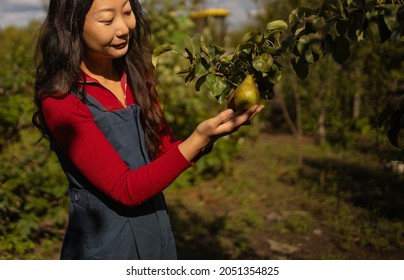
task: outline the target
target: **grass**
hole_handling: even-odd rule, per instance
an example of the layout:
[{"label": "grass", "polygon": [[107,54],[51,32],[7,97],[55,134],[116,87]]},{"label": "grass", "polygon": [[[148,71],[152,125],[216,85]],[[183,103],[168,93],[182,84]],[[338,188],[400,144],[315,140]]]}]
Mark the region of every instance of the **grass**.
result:
[{"label": "grass", "polygon": [[[288,135],[273,135],[262,133],[253,140],[245,140],[231,164],[230,172],[202,182],[198,181],[194,187],[168,188],[165,193],[180,259],[385,259],[404,259],[404,178],[385,169],[385,163],[394,152],[392,147],[383,148],[383,156],[368,152],[370,148],[345,151],[335,151],[329,147],[316,146],[310,138],[303,139],[301,147],[303,154],[303,165],[299,169],[294,139]],[[24,259],[58,259],[63,233],[39,244],[32,254],[20,257]],[[286,251],[274,248],[272,244],[281,244],[280,248],[285,247],[294,249]]]},{"label": "grass", "polygon": [[[176,190],[171,188],[166,191],[167,200],[170,210],[180,258],[187,259],[402,259],[404,255],[404,194],[402,190],[404,178],[394,174],[384,168],[384,164],[377,155],[358,151],[334,151],[330,148],[317,146],[309,139],[304,139],[302,148],[304,161],[302,168],[298,169],[295,142],[290,136],[261,134],[255,141],[244,143],[240,153],[233,163],[232,176],[216,178],[189,188]],[[300,248],[292,254],[272,251],[268,243],[269,239]]]}]

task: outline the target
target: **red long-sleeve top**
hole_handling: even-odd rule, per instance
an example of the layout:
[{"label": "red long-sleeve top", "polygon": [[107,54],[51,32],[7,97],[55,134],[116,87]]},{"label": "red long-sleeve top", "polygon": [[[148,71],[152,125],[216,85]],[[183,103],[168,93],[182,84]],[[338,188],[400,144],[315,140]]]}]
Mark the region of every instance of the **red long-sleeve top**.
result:
[{"label": "red long-sleeve top", "polygon": [[[78,169],[91,183],[113,199],[127,206],[132,206],[142,203],[164,189],[179,175],[193,164],[184,158],[178,148],[180,141],[173,141],[171,135],[162,135],[162,146],[163,154],[145,166],[131,171],[95,123],[92,114],[86,105],[73,94],[69,94],[63,100],[49,97],[42,102],[42,109],[47,126],[56,143]],[[107,110],[115,110],[124,108],[119,100],[96,80],[87,75],[86,91],[99,101]],[[131,89],[123,86],[126,90],[126,102],[129,106],[135,102]],[[122,85],[127,81],[124,73],[121,81]]]}]

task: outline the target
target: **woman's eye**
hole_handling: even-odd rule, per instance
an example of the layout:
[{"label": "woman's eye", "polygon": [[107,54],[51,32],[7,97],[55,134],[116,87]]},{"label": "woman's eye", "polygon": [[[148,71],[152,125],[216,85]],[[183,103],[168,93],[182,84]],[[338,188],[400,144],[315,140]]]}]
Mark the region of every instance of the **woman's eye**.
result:
[{"label": "woman's eye", "polygon": [[107,20],[102,20],[101,22],[106,25],[108,25],[112,24],[113,20],[114,19],[111,19]]},{"label": "woman's eye", "polygon": [[128,16],[130,16],[132,14],[132,10],[130,10],[124,13],[124,14]]}]

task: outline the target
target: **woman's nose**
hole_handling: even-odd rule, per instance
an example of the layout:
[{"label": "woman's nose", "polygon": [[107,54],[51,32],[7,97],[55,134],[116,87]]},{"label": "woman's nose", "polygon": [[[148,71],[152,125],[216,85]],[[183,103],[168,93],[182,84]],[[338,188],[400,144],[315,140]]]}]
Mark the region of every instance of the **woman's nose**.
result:
[{"label": "woman's nose", "polygon": [[116,36],[119,37],[123,37],[128,36],[130,30],[127,23],[126,23],[124,19],[122,19],[118,21],[117,25]]}]

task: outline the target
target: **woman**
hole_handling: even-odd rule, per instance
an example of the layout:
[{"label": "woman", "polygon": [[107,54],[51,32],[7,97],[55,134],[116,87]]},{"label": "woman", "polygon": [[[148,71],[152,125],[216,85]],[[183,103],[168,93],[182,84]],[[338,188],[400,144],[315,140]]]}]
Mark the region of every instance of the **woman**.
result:
[{"label": "woman", "polygon": [[245,112],[236,114],[231,110],[226,110],[214,117],[199,124],[193,133],[183,141],[175,141],[158,102],[153,80],[153,69],[150,63],[145,18],[138,0],[51,0],[37,48],[37,66],[34,123],[49,140],[68,179],[71,201],[69,209],[69,224],[64,237],[61,259],[176,259],[176,250],[162,191],[179,175],[194,164],[194,160],[205,154],[220,137],[236,131],[240,125],[252,119],[264,107],[256,105]]}]

